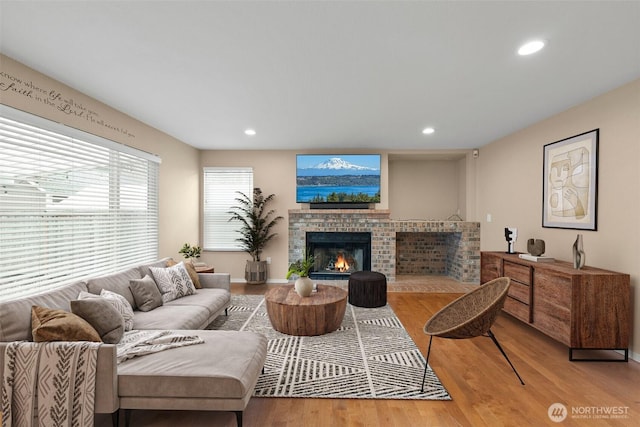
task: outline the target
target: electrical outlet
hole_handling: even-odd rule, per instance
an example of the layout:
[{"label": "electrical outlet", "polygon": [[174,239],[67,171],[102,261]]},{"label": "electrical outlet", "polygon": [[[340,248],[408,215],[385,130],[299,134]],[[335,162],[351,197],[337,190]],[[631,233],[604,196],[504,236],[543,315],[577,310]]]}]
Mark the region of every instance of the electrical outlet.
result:
[{"label": "electrical outlet", "polygon": [[271,264],[271,257],[267,257],[266,260],[267,264]]},{"label": "electrical outlet", "polygon": [[492,216],[489,212],[489,214],[487,214],[486,219],[486,221],[490,223],[491,221],[492,223]]}]

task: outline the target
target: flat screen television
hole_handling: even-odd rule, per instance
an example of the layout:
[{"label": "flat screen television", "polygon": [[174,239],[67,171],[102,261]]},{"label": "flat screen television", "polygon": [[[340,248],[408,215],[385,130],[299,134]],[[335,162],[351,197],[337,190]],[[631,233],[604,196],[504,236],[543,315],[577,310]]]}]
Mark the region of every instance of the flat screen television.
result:
[{"label": "flat screen television", "polygon": [[298,154],[296,161],[296,202],[313,204],[330,203],[344,204],[349,203],[380,203],[380,174],[381,156],[377,154],[320,155],[316,154]]}]

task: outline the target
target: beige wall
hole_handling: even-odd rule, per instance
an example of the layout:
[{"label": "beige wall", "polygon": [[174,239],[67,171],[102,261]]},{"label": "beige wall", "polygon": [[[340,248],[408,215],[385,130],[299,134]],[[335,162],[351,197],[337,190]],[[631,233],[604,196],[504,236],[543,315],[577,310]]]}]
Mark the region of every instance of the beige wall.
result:
[{"label": "beige wall", "polygon": [[[275,210],[276,214],[284,217],[273,230],[278,235],[270,242],[261,255],[262,261],[270,257],[272,261],[268,267],[270,280],[276,281],[285,277],[287,271],[288,251],[288,210],[296,208],[295,197],[295,152],[285,151],[203,151],[201,158],[201,167],[252,167],[254,176],[254,187],[260,187],[265,195],[276,194],[270,207]],[[203,259],[215,267],[217,271],[222,271],[231,273],[232,280],[244,280],[244,269],[246,261],[250,259],[250,255],[244,252],[233,252],[218,251],[203,253]]]},{"label": "beige wall", "polygon": [[162,160],[160,168],[159,235],[159,256],[179,257],[178,251],[184,242],[198,243],[199,236],[199,151],[104,104],[0,54],[0,103],[24,111],[160,156]]},{"label": "beige wall", "polygon": [[389,163],[389,205],[392,219],[444,220],[457,213],[460,208],[460,199],[459,195],[461,172],[460,162],[451,160],[415,160],[411,158],[405,159],[394,157]]},{"label": "beige wall", "polygon": [[[631,274],[634,327],[632,349],[636,360],[640,360],[640,294],[638,290],[640,275],[640,220],[638,214],[640,207],[640,80],[631,83],[481,148],[476,173],[477,204],[475,214],[481,223],[481,250],[506,250],[503,227],[517,227],[519,236],[515,246],[516,250],[526,252],[526,239],[539,238],[546,241],[546,255],[568,261],[572,259],[571,247],[578,233],[583,234],[586,263],[590,265]],[[543,145],[598,128],[600,129],[599,152],[598,231],[588,231],[548,228],[541,227],[543,150]],[[494,221],[486,222],[486,215],[491,214]]]}]

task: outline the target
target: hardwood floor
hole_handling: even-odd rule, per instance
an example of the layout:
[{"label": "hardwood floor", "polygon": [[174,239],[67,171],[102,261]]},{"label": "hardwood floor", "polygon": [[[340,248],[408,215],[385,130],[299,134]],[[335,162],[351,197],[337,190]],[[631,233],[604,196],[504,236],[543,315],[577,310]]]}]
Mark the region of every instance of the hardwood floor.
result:
[{"label": "hardwood floor", "polygon": [[[527,385],[522,386],[507,363],[489,338],[466,340],[434,339],[430,364],[453,398],[448,401],[252,398],[244,414],[244,427],[263,426],[368,426],[402,427],[413,426],[524,426],[558,425],[567,426],[634,426],[640,424],[640,364],[633,361],[627,363],[605,362],[569,362],[567,348],[505,314],[501,314],[492,329]],[[434,312],[459,295],[444,293],[416,293],[388,292],[388,302],[425,355],[429,339],[421,332],[425,322]],[[133,411],[131,426],[235,426],[235,417],[232,413],[177,411]],[[553,403],[563,403],[570,414],[562,423],[553,423],[546,412]],[[268,285],[249,286],[233,284],[232,293],[261,294],[266,290]],[[110,426],[110,416],[99,416],[97,425]],[[603,415],[601,411],[617,411],[619,418]],[[573,410],[581,413],[572,415]]]}]

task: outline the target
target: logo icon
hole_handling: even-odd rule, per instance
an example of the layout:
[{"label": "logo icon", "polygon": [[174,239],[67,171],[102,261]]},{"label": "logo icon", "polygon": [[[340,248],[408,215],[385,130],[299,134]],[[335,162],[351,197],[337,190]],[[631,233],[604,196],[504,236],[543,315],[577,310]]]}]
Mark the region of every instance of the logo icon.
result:
[{"label": "logo icon", "polygon": [[548,416],[550,420],[556,423],[559,423],[565,420],[568,414],[566,406],[560,403],[554,403],[548,407]]}]

